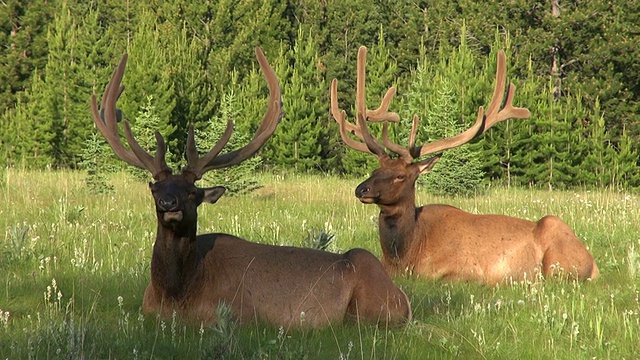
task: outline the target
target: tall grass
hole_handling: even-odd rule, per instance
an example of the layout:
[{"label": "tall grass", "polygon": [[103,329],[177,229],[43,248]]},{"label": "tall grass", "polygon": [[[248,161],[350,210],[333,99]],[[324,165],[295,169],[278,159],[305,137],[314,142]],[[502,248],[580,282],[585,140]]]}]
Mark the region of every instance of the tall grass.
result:
[{"label": "tall grass", "polygon": [[[190,327],[175,319],[165,321],[141,314],[142,295],[149,280],[149,265],[156,223],[147,185],[120,174],[110,179],[116,190],[110,195],[93,195],[83,186],[83,174],[72,172],[31,172],[7,170],[1,191],[0,224],[5,236],[0,241],[0,357],[12,359],[43,358],[86,359],[103,358],[146,359],[150,358],[371,359],[517,359],[636,358],[640,352],[640,198],[630,193],[607,191],[551,192],[527,189],[494,189],[483,195],[470,198],[436,198],[420,192],[418,203],[445,202],[475,213],[499,213],[535,220],[551,212],[565,220],[593,252],[602,274],[596,282],[576,283],[554,280],[516,283],[490,288],[468,283],[454,284],[410,278],[395,279],[411,298],[415,320],[403,329],[386,329],[356,324],[336,325],[324,330],[288,331],[260,324],[240,328],[228,323],[210,327]],[[307,246],[309,234],[322,230],[335,236],[328,249],[337,253],[358,246],[379,255],[376,206],[362,205],[352,195],[358,181],[326,177],[264,175],[260,182],[266,186],[250,196],[223,197],[216,205],[200,208],[200,232],[228,232],[259,243]]]}]

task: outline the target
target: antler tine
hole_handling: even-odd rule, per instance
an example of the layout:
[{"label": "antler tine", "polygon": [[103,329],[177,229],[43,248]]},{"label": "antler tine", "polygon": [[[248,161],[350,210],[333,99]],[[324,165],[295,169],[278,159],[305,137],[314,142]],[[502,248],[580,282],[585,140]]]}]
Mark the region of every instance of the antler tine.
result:
[{"label": "antler tine", "polygon": [[164,139],[158,131],[155,132],[157,147],[155,156],[151,156],[146,150],[141,147],[135,139],[128,121],[125,121],[124,125],[125,131],[125,137],[132,151],[144,165],[144,169],[149,170],[155,180],[160,180],[167,175],[171,174],[171,170],[167,165],[165,160],[166,150],[166,144]]},{"label": "antler tine", "polygon": [[360,130],[357,126],[352,124],[346,120],[346,112],[340,109],[338,103],[337,86],[338,88],[337,79],[334,78],[331,83],[330,96],[330,111],[332,115],[338,124],[341,125],[341,131],[344,126],[345,130],[345,133],[350,133],[362,140],[362,135]]},{"label": "antler tine", "polygon": [[105,138],[112,149],[117,156],[124,161],[129,164],[149,171],[157,181],[164,174],[172,172],[166,164],[164,157],[166,152],[166,145],[161,135],[156,132],[157,150],[155,158],[142,149],[135,139],[131,131],[128,121],[124,121],[125,133],[126,138],[131,150],[124,147],[120,139],[117,128],[118,116],[118,110],[115,104],[125,88],[121,84],[126,66],[128,56],[125,52],[120,61],[104,91],[100,111],[98,108],[95,94],[92,95],[91,100],[92,111],[94,123],[100,132]]},{"label": "antler tine", "polygon": [[384,158],[389,156],[386,152],[384,148],[368,131],[366,123],[365,117],[363,113],[357,112],[357,122],[360,129],[362,137],[364,144],[359,145],[365,145],[369,152],[375,155],[379,158]]},{"label": "antler tine", "polygon": [[117,123],[115,103],[124,89],[120,84],[123,77],[127,59],[127,54],[124,54],[105,88],[99,111],[95,93],[91,97],[91,103],[93,116],[95,125],[107,141],[118,157],[127,163],[133,166],[144,168],[143,164],[139,161],[135,155],[124,147],[117,132]]},{"label": "antler tine", "polygon": [[456,147],[467,143],[482,133],[485,126],[485,118],[483,115],[482,105],[479,109],[478,117],[474,125],[465,131],[453,137],[444,139],[420,146],[414,147],[410,150],[415,159],[430,154],[435,153]]},{"label": "antler tine", "polygon": [[[331,114],[340,126],[340,131],[343,141],[350,147],[358,151],[367,153],[371,153],[380,157],[387,157],[386,151],[377,139],[371,136],[366,125],[366,121],[373,122],[399,122],[400,119],[397,113],[388,111],[389,106],[396,92],[394,87],[389,88],[383,98],[379,107],[373,111],[366,108],[366,93],[365,89],[366,77],[366,55],[367,49],[365,46],[361,46],[358,51],[357,61],[356,94],[356,125],[349,123],[346,119],[346,115],[345,111],[341,110],[338,105],[337,86],[337,80],[333,79],[331,86]],[[349,132],[365,143],[357,142],[348,136]]]},{"label": "antler tine", "polygon": [[[378,156],[387,156],[384,148],[368,131],[366,120],[368,120],[368,113],[366,109],[366,94],[365,90],[366,76],[366,57],[367,49],[365,46],[361,46],[358,51],[357,62],[356,95],[356,114],[358,127],[361,132],[361,137],[370,151],[372,153]],[[389,101],[395,92],[396,91],[388,91],[385,97]],[[383,103],[380,108],[384,107]],[[390,94],[391,96],[386,96]]]},{"label": "antler tine", "polygon": [[511,118],[524,119],[530,117],[529,109],[513,107],[512,103],[515,92],[515,85],[509,84],[507,96],[504,107],[500,108],[503,99],[506,80],[506,57],[503,51],[499,51],[497,58],[496,81],[492,98],[485,114],[482,106],[479,107],[476,121],[472,127],[454,137],[445,139],[412,149],[412,153],[418,157],[456,147],[465,144],[486,131],[497,123]]},{"label": "antler tine", "polygon": [[[214,159],[226,145],[230,139],[233,132],[234,122],[230,120],[228,120],[226,129],[221,137],[210,151],[203,157],[199,158],[195,142],[194,129],[193,125],[189,125],[186,154],[188,167],[190,166],[194,170],[192,171],[188,168],[184,170],[194,173],[196,176],[195,169],[202,168],[208,163]],[[201,178],[200,174],[197,178]]]},{"label": "antler tine", "polygon": [[399,122],[400,118],[398,114],[394,112],[389,112],[388,110],[391,101],[396,93],[395,87],[390,87],[384,96],[380,106],[374,110],[366,110],[367,120],[371,122]]},{"label": "antler tine", "polygon": [[[350,133],[354,135],[363,142],[364,138],[361,128],[362,125],[358,121],[358,125],[354,125],[346,120],[346,112],[338,107],[338,97],[337,92],[338,84],[337,79],[334,78],[331,83],[330,96],[330,111],[333,117],[339,125],[341,137],[347,146],[351,147],[353,149],[361,152],[374,154],[366,144],[352,139],[348,134]],[[366,124],[364,126],[366,129]]]},{"label": "antler tine", "polygon": [[401,146],[390,141],[388,134],[388,122],[384,122],[383,125],[382,135],[383,143],[387,149],[399,155],[405,162],[410,163],[413,161],[413,157],[408,149]]},{"label": "antler tine", "polygon": [[515,92],[515,86],[511,82],[509,85],[506,100],[503,107],[499,108],[504,98],[504,93],[506,81],[506,58],[505,54],[502,50],[498,52],[496,76],[496,82],[492,99],[485,115],[486,119],[485,127],[483,131],[487,130],[497,123],[510,118],[515,118],[519,119],[528,118],[530,114],[529,110],[524,108],[519,108],[513,107],[512,103]]},{"label": "antler tine", "polygon": [[360,130],[357,126],[350,123],[346,120],[346,113],[344,110],[340,110],[337,103],[337,80],[333,78],[331,86],[331,112],[334,118],[339,125],[340,134],[345,144],[355,150],[366,153],[372,153],[365,144],[354,140],[347,134],[350,133],[363,140],[362,134]]},{"label": "antler tine", "polygon": [[516,87],[510,82],[508,89],[505,104],[499,112],[491,114],[486,115],[487,121],[486,120],[485,131],[497,123],[511,118],[520,119],[525,119],[530,117],[530,112],[527,108],[514,107],[512,103],[515,92]]},{"label": "antler tine", "polygon": [[419,153],[416,153],[416,149],[415,145],[417,132],[419,124],[419,118],[417,114],[414,114],[407,148],[401,146],[390,141],[388,135],[387,123],[384,124],[383,129],[383,142],[386,147],[393,152],[399,155],[405,162],[410,163],[416,158],[420,157]]},{"label": "antler tine", "polygon": [[383,127],[382,140],[385,147],[391,151],[401,156],[406,161],[411,162],[411,156],[408,150],[397,144],[391,142],[388,136],[388,122],[399,122],[399,115],[394,112],[389,112],[388,108],[392,99],[396,92],[394,86],[388,89],[378,109],[371,111],[366,109],[366,97],[365,86],[366,74],[365,70],[366,64],[366,57],[367,47],[361,46],[358,51],[357,72],[357,91],[356,96],[357,106],[358,122],[363,133],[368,133],[362,137],[370,150],[379,156],[388,156],[383,148],[378,141],[369,134],[365,123],[360,124],[361,114],[366,114],[366,120],[372,122],[384,122]]},{"label": "antler tine", "polygon": [[399,122],[400,118],[398,114],[394,112],[389,112],[388,109],[396,91],[395,87],[390,87],[385,94],[379,107],[374,110],[368,110],[366,107],[366,93],[365,89],[366,71],[365,72],[367,47],[361,46],[358,51],[357,64],[357,85],[356,92],[357,110],[364,115],[366,115],[366,120],[370,122]]},{"label": "antler tine", "polygon": [[256,153],[274,132],[279,122],[284,115],[281,92],[275,72],[270,66],[264,54],[261,49],[256,47],[255,53],[269,88],[269,93],[268,108],[260,125],[251,141],[242,148],[218,156],[218,154],[228,141],[233,130],[233,122],[229,121],[224,134],[215,146],[206,154],[201,158],[199,158],[195,149],[195,142],[190,134],[188,140],[188,159],[188,164],[183,170],[183,172],[192,172],[199,180],[206,171],[214,169],[228,167],[239,163],[243,161]]},{"label": "antler tine", "polygon": [[415,147],[416,137],[419,124],[419,118],[417,114],[414,114],[412,124],[412,126],[409,138],[408,144],[408,148],[410,149],[414,149]]}]

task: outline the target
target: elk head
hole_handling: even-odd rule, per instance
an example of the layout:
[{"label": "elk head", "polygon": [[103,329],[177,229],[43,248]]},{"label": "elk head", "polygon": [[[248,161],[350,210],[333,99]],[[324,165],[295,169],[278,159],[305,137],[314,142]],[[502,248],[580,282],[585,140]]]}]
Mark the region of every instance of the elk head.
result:
[{"label": "elk head", "polygon": [[[355,195],[364,203],[373,203],[383,206],[407,202],[414,203],[415,193],[415,182],[420,175],[431,170],[440,158],[440,152],[466,144],[483,133],[497,123],[510,118],[524,119],[530,116],[528,109],[512,107],[515,86],[510,84],[502,107],[505,87],[506,72],[505,55],[501,50],[498,54],[496,81],[492,99],[486,111],[480,105],[476,121],[472,127],[453,137],[418,146],[415,144],[419,121],[418,115],[414,115],[408,146],[403,147],[390,141],[388,133],[388,122],[399,122],[399,116],[395,113],[387,110],[396,91],[394,87],[389,88],[377,110],[367,110],[365,102],[365,81],[366,47],[362,46],[358,51],[356,99],[356,125],[346,121],[346,112],[338,107],[337,80],[333,79],[331,86],[331,113],[340,126],[340,133],[343,140],[347,145],[355,150],[375,155],[380,163],[380,167],[374,171],[370,177],[356,188]],[[367,122],[383,122],[382,143],[370,134],[367,127]],[[436,154],[436,155],[420,160],[423,156]],[[398,156],[392,158],[387,150]],[[352,138],[348,134],[354,135],[359,141]]]},{"label": "elk head", "polygon": [[207,171],[235,165],[255,154],[273,133],[283,115],[281,93],[275,74],[269,65],[262,51],[256,47],[256,55],[268,84],[270,94],[268,108],[262,122],[252,140],[245,147],[220,155],[219,154],[229,140],[233,131],[233,122],[229,120],[225,131],[217,143],[204,155],[200,158],[195,144],[193,124],[188,129],[186,154],[187,164],[179,173],[174,174],[165,161],[166,143],[161,134],[156,131],[157,150],[154,157],[140,146],[134,137],[128,121],[124,121],[125,137],[129,148],[125,147],[119,137],[117,123],[121,118],[120,110],[116,108],[116,103],[125,88],[121,85],[128,54],[124,54],[118,66],[115,70],[104,92],[99,111],[95,94],[91,98],[92,111],[95,125],[118,157],[130,165],[149,171],[155,181],[149,184],[155,203],[159,224],[177,231],[192,232],[195,236],[197,208],[202,202],[215,203],[224,193],[225,187],[198,188],[195,184]]}]

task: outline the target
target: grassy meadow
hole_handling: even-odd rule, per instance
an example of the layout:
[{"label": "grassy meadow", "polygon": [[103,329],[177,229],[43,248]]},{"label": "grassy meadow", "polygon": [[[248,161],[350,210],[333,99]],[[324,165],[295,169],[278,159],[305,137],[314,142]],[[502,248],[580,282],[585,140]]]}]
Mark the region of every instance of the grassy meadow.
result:
[{"label": "grassy meadow", "polygon": [[[177,320],[165,321],[141,314],[142,295],[149,280],[149,265],[156,224],[152,201],[147,185],[122,174],[110,179],[116,190],[108,195],[91,195],[85,186],[82,173],[6,170],[0,181],[0,227],[5,232],[0,241],[0,359],[198,359],[202,358],[257,359],[635,359],[640,358],[640,197],[632,193],[613,191],[551,191],[495,188],[473,198],[437,198],[420,192],[418,203],[446,202],[473,213],[500,213],[534,220],[551,213],[564,219],[594,254],[602,276],[595,282],[582,283],[553,280],[517,283],[491,288],[465,283],[455,284],[409,278],[394,279],[410,297],[415,319],[402,329],[388,329],[356,324],[338,325],[321,330],[291,331],[260,325],[239,328],[230,322],[212,327],[192,327]],[[263,188],[248,196],[222,198],[217,204],[200,206],[199,232],[226,232],[261,243],[305,246],[308,234],[324,230],[336,236],[329,250],[340,253],[354,247],[366,248],[378,256],[377,206],[360,204],[352,194],[358,181],[318,176],[286,176],[262,175]]]}]

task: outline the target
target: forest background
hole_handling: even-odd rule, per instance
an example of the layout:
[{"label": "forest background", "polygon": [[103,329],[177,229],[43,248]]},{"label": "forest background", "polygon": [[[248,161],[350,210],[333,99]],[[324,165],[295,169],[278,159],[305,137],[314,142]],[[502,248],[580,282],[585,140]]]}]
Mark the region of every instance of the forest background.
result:
[{"label": "forest background", "polygon": [[405,143],[413,113],[421,118],[419,142],[427,142],[462,131],[473,123],[479,106],[487,103],[492,93],[497,50],[504,49],[507,55],[508,80],[517,86],[514,105],[531,109],[531,119],[505,121],[471,144],[445,154],[441,168],[434,169],[432,183],[443,192],[459,192],[437,177],[469,180],[462,193],[491,183],[558,188],[585,187],[640,188],[640,175],[637,170],[640,132],[640,2],[613,1],[396,1],[287,0],[145,1],[1,0],[0,6],[0,165],[40,169],[117,168],[122,167],[95,132],[90,115],[90,96],[101,93],[122,53],[129,53],[124,93],[118,103],[142,144],[154,148],[152,129],[158,129],[168,140],[173,164],[181,163],[188,124],[195,124],[201,151],[212,144],[230,118],[237,126],[230,147],[248,141],[266,109],[267,89],[254,56],[254,47],[261,46],[279,77],[286,115],[259,157],[242,166],[279,171],[362,176],[376,167],[376,158],[347,149],[329,112],[329,85],[332,78],[339,79],[340,104],[353,120],[356,52],[360,45],[368,46],[367,101],[372,109],[390,85],[399,88],[391,110],[398,112],[403,120],[391,129],[396,142]]}]

